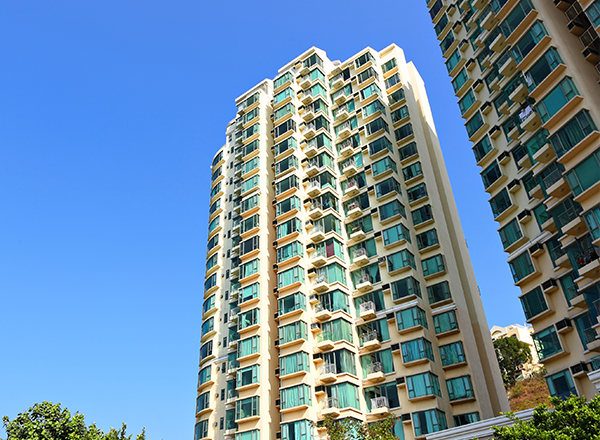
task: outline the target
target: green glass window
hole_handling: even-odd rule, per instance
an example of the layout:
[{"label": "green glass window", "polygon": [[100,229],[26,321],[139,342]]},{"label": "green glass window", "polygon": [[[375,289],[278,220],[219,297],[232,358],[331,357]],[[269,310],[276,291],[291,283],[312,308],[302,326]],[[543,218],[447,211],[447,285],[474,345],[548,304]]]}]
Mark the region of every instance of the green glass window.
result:
[{"label": "green glass window", "polygon": [[453,330],[458,329],[458,323],[455,309],[446,312],[434,315],[433,318],[434,323],[435,333],[438,334],[446,332]]},{"label": "green glass window", "polygon": [[421,162],[416,162],[402,169],[405,182],[423,174],[422,171]]},{"label": "green glass window", "polygon": [[407,123],[394,131],[396,141],[399,142],[406,138],[407,138],[412,135],[413,135],[413,128],[411,123]]},{"label": "green glass window", "polygon": [[258,193],[253,195],[241,201],[241,213],[243,213],[257,206],[259,206],[259,198],[260,200]]},{"label": "green glass window", "polygon": [[292,188],[299,188],[299,179],[296,175],[292,175],[280,181],[275,184],[275,191],[276,195],[278,195]]},{"label": "green glass window", "polygon": [[542,360],[553,355],[562,351],[563,350],[554,326],[551,326],[539,332],[533,334],[532,337],[534,341],[534,345],[538,354],[539,359]]},{"label": "green glass window", "polygon": [[303,339],[306,340],[308,339],[308,326],[306,322],[300,320],[284,326],[278,328],[280,345],[290,342]]},{"label": "green glass window", "polygon": [[211,380],[211,376],[212,366],[209,365],[201,370],[200,371],[198,377],[198,387],[199,387],[203,384]]},{"label": "green glass window", "polygon": [[214,319],[215,318],[211,317],[210,318],[203,322],[201,330],[201,337],[205,336],[205,335],[214,330]]},{"label": "green glass window", "polygon": [[395,123],[409,117],[409,113],[408,108],[406,105],[404,105],[391,113],[392,118],[392,122]]},{"label": "green glass window", "polygon": [[197,412],[199,412],[209,407],[210,401],[210,392],[206,392],[198,396],[197,401],[196,413]]},{"label": "green glass window", "polygon": [[447,423],[445,413],[437,409],[430,409],[432,410],[421,411],[412,413],[412,419],[414,427],[415,436],[419,436],[447,429]]},{"label": "green glass window", "polygon": [[381,404],[381,402],[377,403],[377,398],[384,397],[387,399],[386,405],[390,408],[399,408],[400,404],[397,387],[395,382],[391,382],[371,387],[364,388],[364,392],[367,409],[370,413],[375,405]]},{"label": "green glass window", "polygon": [[470,398],[474,397],[474,392],[470,376],[468,375],[463,376],[447,380],[446,381],[448,391],[450,400],[456,400]]},{"label": "green glass window", "polygon": [[472,89],[469,89],[467,93],[458,101],[461,112],[464,115],[471,106],[475,103],[476,99]]},{"label": "green glass window", "polygon": [[499,232],[504,249],[507,248],[518,240],[523,236],[517,219],[515,218],[505,226],[499,230]]},{"label": "green glass window", "polygon": [[380,221],[388,219],[401,214],[402,217],[406,217],[406,213],[403,205],[397,200],[394,200],[390,202],[383,205],[379,206],[379,211]]},{"label": "green glass window", "polygon": [[293,242],[288,244],[282,247],[277,249],[277,262],[279,263],[287,260],[294,257],[304,255],[304,252],[302,243],[298,241]]},{"label": "green glass window", "polygon": [[484,169],[481,173],[481,177],[483,181],[485,190],[487,189],[495,182],[502,177],[502,173],[499,165],[495,160],[491,165]]},{"label": "green glass window", "polygon": [[566,174],[566,178],[572,191],[575,197],[591,187],[599,181],[600,181],[600,149],[598,149],[588,157]]},{"label": "green glass window", "polygon": [[215,307],[215,295],[212,295],[204,301],[203,308],[203,314],[207,313],[207,312]]},{"label": "green glass window", "polygon": [[443,14],[437,23],[434,28],[437,36],[439,36],[445,28],[446,26],[449,22],[448,18],[446,14]]},{"label": "green glass window", "polygon": [[514,31],[529,13],[530,11],[535,9],[532,4],[530,0],[521,0],[513,10],[500,25],[500,29],[503,34],[507,37]]},{"label": "green glass window", "polygon": [[535,271],[535,268],[532,262],[528,252],[523,253],[511,261],[509,261],[509,265],[513,276],[514,282],[516,283],[527,276]]},{"label": "green glass window", "polygon": [[208,419],[199,422],[195,427],[195,440],[200,440],[200,439],[208,437]]},{"label": "green glass window", "polygon": [[388,96],[388,98],[390,106],[394,105],[394,104],[402,101],[405,99],[405,95],[404,90],[400,88]]},{"label": "green glass window", "polygon": [[529,292],[525,294],[520,298],[523,309],[524,309],[525,315],[528,320],[537,315],[548,309],[548,307],[543,293],[541,287],[537,287]]},{"label": "green glass window", "polygon": [[210,195],[211,200],[216,194],[218,194],[221,190],[221,182],[218,182],[212,189]]},{"label": "green glass window", "polygon": [[209,210],[209,215],[211,215],[215,212],[220,208],[220,203],[221,199],[217,199],[211,206]]},{"label": "green glass window", "polygon": [[238,330],[244,329],[254,325],[259,324],[260,320],[259,315],[259,310],[260,309],[256,308],[239,314],[238,323]]},{"label": "green glass window", "polygon": [[377,139],[369,144],[369,152],[370,156],[374,155],[385,149],[390,150],[388,151],[393,152],[393,148],[391,143],[387,137],[383,136],[383,137]]},{"label": "green glass window", "polygon": [[336,404],[339,409],[351,407],[360,410],[359,390],[357,386],[348,382],[344,382],[342,383],[326,387],[326,395],[329,401]]},{"label": "green glass window", "polygon": [[480,421],[480,416],[478,412],[473,412],[471,413],[461,414],[453,416],[454,424],[456,427],[461,426]]},{"label": "green glass window", "polygon": [[[235,437],[235,440],[260,440],[260,430],[252,430],[250,431],[246,431],[242,433],[237,433]],[[236,414],[236,419],[238,418],[237,415],[237,411]]]},{"label": "green glass window", "polygon": [[252,365],[247,367],[239,369],[236,374],[236,388],[248,385],[259,382],[260,378],[259,371],[261,366],[257,365]]},{"label": "green glass window", "polygon": [[288,87],[282,91],[278,93],[274,96],[274,105],[278,105],[277,104],[294,95],[293,89],[290,87]]},{"label": "green glass window", "polygon": [[280,390],[281,406],[281,410],[295,407],[303,405],[312,405],[312,394],[310,385],[302,384],[293,387],[285,388]]},{"label": "green glass window", "polygon": [[550,48],[525,74],[527,85],[530,90],[536,87],[559,65],[563,62],[556,49]]},{"label": "green glass window", "polygon": [[[275,156],[282,154],[282,153],[291,149],[296,150],[297,148],[297,142],[295,138],[291,137],[290,137],[279,143],[274,146],[274,150]],[[288,104],[281,109],[280,110],[286,109],[288,106],[292,106],[292,110],[293,109],[293,105],[292,104]]]},{"label": "green glass window", "polygon": [[434,362],[434,357],[433,352],[432,345],[427,339],[423,338],[418,338],[401,344],[403,360],[404,363],[427,358]]},{"label": "green glass window", "polygon": [[396,58],[393,58],[391,59],[382,65],[382,69],[383,73],[385,73],[390,70],[397,66],[397,62]]},{"label": "green glass window", "polygon": [[387,90],[395,85],[400,83],[400,76],[397,74],[399,73],[396,73],[394,74],[385,80],[385,86]]},{"label": "green glass window", "polygon": [[287,72],[285,73],[274,80],[274,89],[276,89],[280,87],[285,84],[285,83],[293,80],[293,76],[291,72]]},{"label": "green glass window", "polygon": [[369,373],[375,370],[380,367],[383,374],[393,373],[395,370],[392,351],[391,349],[387,349],[368,354],[360,357],[360,360],[363,373],[363,379],[365,379]]},{"label": "green glass window", "polygon": [[[278,175],[286,171],[291,169],[298,168],[298,158],[293,155],[285,158],[275,163],[275,174]],[[253,177],[258,177],[257,175]]]},{"label": "green glass window", "polygon": [[280,357],[279,361],[280,365],[280,376],[284,376],[290,374],[302,371],[310,372],[310,361],[309,354],[305,352],[302,351],[288,355]]},{"label": "green glass window", "polygon": [[428,329],[428,326],[425,312],[419,307],[415,306],[410,308],[399,311],[395,313],[397,325],[398,330],[402,330],[417,326],[422,326]]},{"label": "green glass window", "polygon": [[467,81],[469,78],[468,73],[467,75],[466,69],[462,68],[460,71],[455,77],[452,81],[452,85],[455,93],[457,93]]},{"label": "green glass window", "polygon": [[365,282],[376,283],[380,282],[381,280],[379,265],[376,263],[357,270],[351,272],[351,277],[353,284],[353,288],[356,289],[356,286]]},{"label": "green glass window", "polygon": [[249,398],[236,401],[236,414],[235,419],[238,420],[259,415],[260,396],[255,396]]},{"label": "green glass window", "polygon": [[210,257],[207,261],[206,266],[206,268],[207,272],[209,270],[217,264],[218,260],[218,253],[216,253]]},{"label": "green glass window", "polygon": [[421,233],[416,236],[419,250],[425,249],[429,247],[433,246],[439,243],[436,229],[431,229],[422,233]]},{"label": "green glass window", "polygon": [[384,239],[384,245],[387,246],[400,241],[405,240],[411,243],[410,233],[408,229],[402,224],[400,223],[396,225],[382,231],[383,241]]},{"label": "green glass window", "polygon": [[358,297],[354,298],[354,302],[356,314],[356,318],[360,316],[360,305],[364,303],[372,302],[375,306],[375,310],[377,311],[385,309],[385,305],[384,296],[382,290],[378,290],[376,291],[372,291]]},{"label": "green glass window", "polygon": [[471,137],[483,126],[484,122],[483,118],[480,112],[478,110],[477,113],[470,119],[469,119],[465,125],[469,137]]},{"label": "green glass window", "polygon": [[545,96],[535,108],[543,122],[545,122],[555,114],[574,97],[579,94],[571,78],[566,77],[547,95]]},{"label": "green glass window", "polygon": [[586,212],[582,215],[590,233],[593,240],[600,238],[600,205],[597,205]]},{"label": "green glass window", "polygon": [[313,433],[312,435],[313,428],[312,421],[308,420],[293,421],[295,422],[283,423],[281,425],[281,440],[313,440]]},{"label": "green glass window", "polygon": [[364,100],[370,96],[374,94],[376,94],[380,96],[382,96],[382,94],[381,90],[377,84],[374,83],[359,91],[361,92],[360,93],[361,100]]},{"label": "green glass window", "polygon": [[379,198],[396,191],[397,194],[401,194],[400,184],[395,178],[391,177],[380,182],[375,185],[376,195]]},{"label": "green glass window", "polygon": [[438,377],[434,374],[430,372],[426,372],[420,374],[408,376],[406,378],[406,384],[409,398],[414,398],[429,395],[436,395],[442,397]]},{"label": "green glass window", "polygon": [[517,64],[519,64],[523,59],[537,44],[547,33],[546,29],[541,21],[536,21],[523,37],[511,48],[511,53]]},{"label": "green glass window", "polygon": [[421,297],[420,283],[416,279],[411,276],[400,280],[392,282],[390,286],[393,300],[398,300],[410,296],[415,295]]},{"label": "green glass window", "polygon": [[258,353],[259,349],[260,336],[254,336],[243,340],[238,341],[238,346],[237,357],[239,358],[253,354]]},{"label": "green glass window", "polygon": [[367,136],[372,135],[380,131],[380,130],[384,130],[389,133],[388,125],[384,118],[380,117],[373,121],[366,124],[365,127],[366,132]]},{"label": "green glass window", "polygon": [[567,369],[560,372],[551,375],[546,378],[546,382],[551,395],[556,397],[560,397],[564,399],[568,398],[572,394],[577,396],[578,394],[573,380],[570,371]]},{"label": "green glass window", "polygon": [[466,358],[462,342],[458,341],[450,344],[439,346],[441,361],[442,359],[442,365],[445,366],[465,362]]},{"label": "green glass window", "polygon": [[255,298],[258,298],[260,290],[259,283],[256,283],[246,286],[240,290],[239,298],[239,302],[240,304]]},{"label": "green glass window", "polygon": [[448,73],[449,73],[454,69],[461,59],[460,51],[457,48],[450,56],[446,62],[445,62],[447,69]]},{"label": "green glass window", "polygon": [[346,225],[346,229],[348,236],[359,231],[363,231],[365,233],[371,232],[373,229],[372,218],[370,215],[361,218],[357,220]]},{"label": "green glass window", "polygon": [[324,353],[323,356],[324,364],[329,366],[333,366],[332,370],[337,374],[346,373],[356,375],[356,365],[355,354],[349,350],[343,349],[332,351],[333,352]]},{"label": "green glass window", "polygon": [[205,292],[210,289],[216,285],[216,274],[213,274],[206,280],[204,286]]},{"label": "green glass window", "polygon": [[299,282],[304,282],[305,278],[305,273],[304,268],[297,266],[284,271],[277,274],[278,288],[282,288],[294,283]]},{"label": "green glass window", "polygon": [[355,259],[365,255],[370,258],[377,254],[377,250],[375,241],[374,237],[359,243],[348,248],[348,253],[350,256],[350,260],[353,265]]},{"label": "green glass window", "polygon": [[209,234],[219,226],[220,222],[220,217],[216,217],[211,223],[210,221],[208,232]]},{"label": "green glass window", "polygon": [[295,232],[298,232],[302,230],[301,221],[297,218],[292,218],[284,223],[277,226],[277,238],[279,239]]},{"label": "green glass window", "polygon": [[505,211],[512,205],[512,201],[508,192],[506,188],[505,188],[490,200],[490,204],[495,218],[497,217]]},{"label": "green glass window", "polygon": [[334,320],[326,322],[322,324],[322,330],[317,339],[324,340],[327,338],[331,338],[331,340],[335,342],[345,340],[352,344],[354,343],[353,336],[352,324],[340,318]]},{"label": "green glass window", "polygon": [[451,299],[451,295],[448,281],[444,281],[427,287],[427,291],[430,305],[432,304],[449,299]]},{"label": "green glass window", "polygon": [[241,274],[240,278],[245,278],[259,272],[259,259],[255,259],[241,265]]},{"label": "green glass window", "polygon": [[349,313],[349,302],[348,295],[342,291],[338,289],[322,294],[318,296],[320,302],[326,310],[333,311],[342,310]]},{"label": "green glass window", "polygon": [[392,272],[409,266],[416,269],[416,265],[415,261],[414,256],[410,251],[404,249],[400,251],[387,256],[387,260],[388,272]]},{"label": "green glass window", "polygon": [[377,161],[372,164],[372,172],[374,177],[382,173],[391,169],[397,173],[397,169],[395,161],[387,156],[382,159]]},{"label": "green glass window", "polygon": [[426,276],[445,271],[446,270],[444,260],[442,255],[438,254],[430,258],[425,259],[421,261],[424,276]]},{"label": "green glass window", "polygon": [[419,224],[423,223],[429,220],[433,219],[433,215],[432,210],[430,205],[426,205],[416,210],[411,212],[413,223],[415,226]]},{"label": "green glass window", "polygon": [[600,24],[600,2],[599,0],[595,0],[585,11],[585,12],[593,26],[597,28]]}]

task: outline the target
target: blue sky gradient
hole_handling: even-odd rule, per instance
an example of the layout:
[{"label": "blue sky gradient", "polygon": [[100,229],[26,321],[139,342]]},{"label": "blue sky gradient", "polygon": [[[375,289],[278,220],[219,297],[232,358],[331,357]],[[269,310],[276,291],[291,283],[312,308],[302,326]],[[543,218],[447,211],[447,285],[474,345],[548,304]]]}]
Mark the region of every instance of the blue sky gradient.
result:
[{"label": "blue sky gradient", "polygon": [[79,411],[105,431],[125,420],[133,434],[145,427],[151,440],[192,439],[193,434],[209,188],[209,165],[216,150],[224,143],[225,126],[235,115],[235,98],[313,45],[323,48],[331,59],[345,60],[368,45],[378,51],[396,42],[423,75],[490,326],[525,321],[481,181],[424,0],[381,1],[366,7],[364,2],[275,2],[111,0],[101,1],[4,1],[0,6],[0,218],[0,288],[3,341],[0,362],[0,414],[13,417],[38,401],[49,400]]}]

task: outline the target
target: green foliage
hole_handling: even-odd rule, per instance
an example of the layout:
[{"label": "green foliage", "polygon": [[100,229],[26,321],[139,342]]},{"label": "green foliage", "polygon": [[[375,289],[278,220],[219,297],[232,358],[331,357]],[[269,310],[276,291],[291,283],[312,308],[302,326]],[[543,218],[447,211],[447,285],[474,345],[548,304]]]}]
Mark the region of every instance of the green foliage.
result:
[{"label": "green foliage", "polygon": [[498,338],[493,342],[497,358],[500,368],[504,384],[507,388],[513,385],[518,377],[521,373],[520,368],[523,364],[532,360],[530,347],[526,344],[513,337]]},{"label": "green foliage", "polygon": [[523,421],[515,417],[514,413],[504,414],[516,423],[512,426],[494,427],[495,438],[499,440],[572,440],[576,439],[587,440],[600,440],[600,395],[596,395],[592,401],[586,403],[585,398],[573,396],[565,400],[555,397],[549,398],[554,410],[549,410],[548,405],[542,404],[535,409],[531,420]]},{"label": "green foliage", "polygon": [[331,416],[326,417],[323,424],[327,432],[328,440],[397,440],[398,438],[393,433],[393,428],[398,419],[397,417],[391,415],[383,420],[367,424],[360,420],[352,418],[335,419]]},{"label": "green foliage", "polygon": [[[112,428],[107,435],[93,424],[88,427],[85,424],[83,415],[78,413],[72,416],[68,409],[62,409],[60,405],[44,401],[41,405],[37,403],[26,412],[19,414],[12,422],[7,415],[3,417],[3,423],[8,436],[6,440],[131,440],[131,435],[127,436],[125,423],[119,431]],[[136,440],[146,440],[145,429],[136,438]]]}]

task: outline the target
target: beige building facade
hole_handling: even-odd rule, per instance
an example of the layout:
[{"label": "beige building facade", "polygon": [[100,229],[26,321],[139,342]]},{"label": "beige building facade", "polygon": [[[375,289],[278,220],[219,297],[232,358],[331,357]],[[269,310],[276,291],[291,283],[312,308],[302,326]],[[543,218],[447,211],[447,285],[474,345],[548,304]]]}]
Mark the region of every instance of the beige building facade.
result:
[{"label": "beige building facade", "polygon": [[533,340],[540,360],[547,368],[546,382],[552,395],[565,396],[574,393],[591,399],[598,391],[588,374],[595,378],[600,367],[600,342],[598,335],[600,304],[600,149],[600,121],[599,60],[600,2],[591,0],[460,0],[430,0],[428,6],[470,139],[494,216],[515,282],[522,292],[520,297],[528,324],[533,326]]},{"label": "beige building facade", "polygon": [[400,418],[394,430],[401,439],[423,438],[430,433],[496,416],[509,408],[423,84],[414,64],[406,62],[403,51],[393,44],[379,52],[367,48],[344,62],[329,60],[324,51],[313,47],[280,69],[274,80],[265,80],[235,100],[239,112],[226,129],[227,143],[216,153],[212,166],[206,274],[201,341],[195,439],[275,440],[309,440],[324,435],[319,425],[326,415],[372,422],[392,413]]},{"label": "beige building facade", "polygon": [[530,377],[534,372],[539,371],[542,367],[539,360],[532,336],[533,328],[530,326],[526,326],[518,324],[515,324],[504,327],[494,326],[489,330],[493,341],[502,338],[512,337],[529,346],[532,360],[526,363],[521,366],[522,375],[518,379],[518,380]]}]

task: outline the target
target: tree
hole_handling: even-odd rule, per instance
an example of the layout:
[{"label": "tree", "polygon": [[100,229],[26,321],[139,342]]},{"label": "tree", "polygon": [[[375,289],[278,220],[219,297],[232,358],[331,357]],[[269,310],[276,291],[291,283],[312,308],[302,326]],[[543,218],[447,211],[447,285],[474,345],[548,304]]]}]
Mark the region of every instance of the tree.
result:
[{"label": "tree", "polygon": [[396,440],[399,438],[394,435],[393,430],[395,424],[399,419],[395,416],[391,415],[383,420],[371,423],[366,423],[360,420],[352,418],[335,419],[331,416],[326,417],[323,424],[327,432],[328,440]]},{"label": "tree", "polygon": [[494,342],[494,347],[505,387],[507,388],[515,384],[517,378],[521,373],[520,367],[525,363],[532,361],[531,351],[529,345],[512,337],[498,338]]},{"label": "tree", "polygon": [[590,402],[586,402],[584,397],[572,396],[565,400],[551,396],[550,401],[555,410],[551,410],[544,403],[535,409],[531,420],[523,421],[515,417],[514,413],[504,414],[516,423],[512,426],[494,427],[494,437],[499,440],[572,440],[576,439],[587,440],[600,440],[600,395],[596,395]]},{"label": "tree", "polygon": [[[62,409],[60,404],[45,401],[41,404],[37,403],[26,412],[19,414],[12,422],[6,414],[3,418],[3,423],[8,436],[6,440],[130,440],[132,436],[127,436],[125,423],[119,431],[112,428],[107,435],[94,424],[86,427],[83,414],[76,413],[72,416],[68,409]],[[146,440],[145,429],[136,438],[136,440]]]}]

